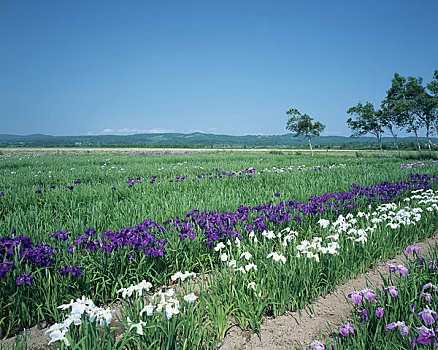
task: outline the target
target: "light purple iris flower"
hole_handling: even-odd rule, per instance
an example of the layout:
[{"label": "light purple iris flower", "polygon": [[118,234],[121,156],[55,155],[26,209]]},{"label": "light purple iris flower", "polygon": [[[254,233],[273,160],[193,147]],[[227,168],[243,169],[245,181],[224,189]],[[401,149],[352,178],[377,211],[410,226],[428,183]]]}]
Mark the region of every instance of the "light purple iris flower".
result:
[{"label": "light purple iris flower", "polygon": [[388,267],[391,272],[395,272],[399,271],[403,276],[407,275],[409,272],[409,270],[402,264],[397,265],[389,264],[381,264],[378,266],[388,266]]},{"label": "light purple iris flower", "polygon": [[350,331],[353,335],[355,330],[348,321],[344,326],[340,327],[339,330],[340,334],[346,337]]},{"label": "light purple iris flower", "polygon": [[352,299],[355,304],[359,304],[362,300],[363,299],[363,295],[361,291],[354,291],[350,293],[349,292],[348,297]]},{"label": "light purple iris flower", "polygon": [[419,247],[415,244],[408,246],[406,249],[406,253],[408,253],[408,254],[414,251],[418,254],[422,253],[421,252]]},{"label": "light purple iris flower", "polygon": [[423,286],[423,290],[425,290],[431,288],[435,291],[437,291],[437,289],[438,289],[436,285],[433,285],[433,284],[429,282],[430,283],[428,283]]},{"label": "light purple iris flower", "polygon": [[426,306],[417,316],[424,321],[427,325],[431,325],[432,324],[438,319],[438,315],[434,310],[429,308],[429,306]]},{"label": "light purple iris flower", "polygon": [[409,331],[408,327],[406,326],[404,321],[400,321],[396,322],[393,322],[385,326],[386,331],[387,330],[391,330],[396,328],[399,327],[400,331],[400,332],[403,336],[408,337]]},{"label": "light purple iris flower", "polygon": [[382,307],[378,307],[375,311],[375,313],[378,318],[382,318],[385,314],[384,309]]},{"label": "light purple iris flower", "polygon": [[375,293],[371,288],[367,287],[368,288],[365,288],[361,291],[365,299],[369,300],[367,301],[372,301],[376,298],[376,294]]},{"label": "light purple iris flower", "polygon": [[315,340],[308,344],[307,349],[308,350],[325,350],[326,348],[326,347],[321,341]]},{"label": "light purple iris flower", "polygon": [[417,328],[420,333],[416,340],[417,341],[421,344],[424,345],[428,345],[431,341],[435,339],[436,337],[435,333],[433,329],[428,329],[427,327],[423,326]]},{"label": "light purple iris flower", "polygon": [[385,288],[384,287],[383,291],[386,292],[388,291],[392,297],[397,297],[399,292],[398,288],[397,288],[394,286],[389,286]]}]

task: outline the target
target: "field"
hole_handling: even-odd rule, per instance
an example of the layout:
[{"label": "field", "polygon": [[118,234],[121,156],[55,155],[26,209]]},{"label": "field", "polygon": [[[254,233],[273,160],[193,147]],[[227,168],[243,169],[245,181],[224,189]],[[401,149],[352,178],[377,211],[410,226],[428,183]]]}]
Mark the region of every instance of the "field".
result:
[{"label": "field", "polygon": [[[86,349],[174,349],[217,348],[231,323],[257,332],[266,316],[281,316],[287,310],[299,310],[345,281],[381,261],[434,234],[438,225],[438,164],[434,161],[417,162],[392,158],[356,157],[356,152],[314,156],[285,154],[281,152],[238,152],[188,153],[176,150],[171,153],[160,151],[144,153],[120,150],[116,153],[51,154],[28,154],[0,155],[0,305],[0,340],[45,320],[54,325],[49,334],[53,346]],[[329,338],[324,341],[339,348],[360,344],[368,348],[388,343],[384,336],[390,337],[393,348],[405,348],[405,339],[381,331],[378,341],[363,336],[358,343],[354,342],[351,337]],[[420,337],[421,318],[413,319],[409,342]],[[428,275],[430,282],[437,280],[437,274],[433,268]],[[432,293],[430,307],[436,305],[436,294]],[[419,271],[416,276],[419,281],[426,279]],[[397,303],[393,310],[402,310]]]}]

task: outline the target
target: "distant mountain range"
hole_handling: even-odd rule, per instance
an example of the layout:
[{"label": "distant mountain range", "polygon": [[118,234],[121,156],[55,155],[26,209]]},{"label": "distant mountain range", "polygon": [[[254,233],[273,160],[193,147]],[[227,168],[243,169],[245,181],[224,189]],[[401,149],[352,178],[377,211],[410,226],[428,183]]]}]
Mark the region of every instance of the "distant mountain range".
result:
[{"label": "distant mountain range", "polygon": [[[292,134],[276,135],[250,135],[242,136],[222,135],[202,133],[197,133],[188,134],[176,133],[146,133],[130,135],[62,136],[55,136],[40,134],[35,134],[22,136],[6,134],[0,134],[0,147],[17,146],[25,147],[36,146],[46,146],[50,147],[63,146],[76,146],[80,147],[93,146],[130,146],[145,147],[149,146],[154,147],[203,147],[287,147],[300,146],[308,143],[305,138],[295,138]],[[347,144],[355,145],[360,144],[377,145],[376,137],[361,137],[355,138],[339,136],[320,136],[312,139],[312,144],[337,147]],[[415,141],[415,137],[403,137],[398,139],[401,142]],[[381,142],[393,144],[393,139],[390,137],[384,137]],[[437,143],[438,139],[433,137],[432,142]],[[424,137],[421,142],[426,142]]]}]

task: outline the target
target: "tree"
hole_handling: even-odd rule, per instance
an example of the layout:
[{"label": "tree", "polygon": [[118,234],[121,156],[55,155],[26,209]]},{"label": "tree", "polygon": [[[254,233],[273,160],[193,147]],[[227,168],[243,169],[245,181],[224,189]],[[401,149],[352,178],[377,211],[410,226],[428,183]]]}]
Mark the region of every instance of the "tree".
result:
[{"label": "tree", "polygon": [[433,96],[429,95],[423,87],[422,91],[417,98],[417,113],[418,117],[422,122],[422,123],[426,129],[426,134],[427,142],[429,153],[430,158],[432,158],[432,153],[430,137],[431,130],[435,123],[437,118],[434,111],[436,107],[436,102]]},{"label": "tree", "polygon": [[294,137],[305,136],[308,140],[312,156],[313,156],[313,150],[311,140],[311,138],[315,137],[320,135],[323,130],[325,129],[325,125],[317,121],[313,123],[313,118],[306,114],[302,114],[296,109],[292,108],[285,113],[290,116],[288,120],[286,125],[286,129],[290,131],[295,133]]},{"label": "tree", "polygon": [[347,121],[348,126],[349,126],[353,133],[350,137],[356,137],[364,135],[370,133],[376,136],[378,143],[380,151],[380,155],[383,156],[383,151],[381,141],[381,139],[383,132],[382,126],[378,117],[382,112],[378,110],[378,111],[375,110],[373,104],[366,102],[364,106],[360,101],[355,107],[351,107],[347,112],[348,114],[356,116],[356,119],[349,118]]},{"label": "tree", "polygon": [[[417,133],[413,126],[417,126],[418,128],[425,127],[428,147],[430,158],[432,154],[430,136],[431,128],[436,118],[434,114],[434,106],[435,102],[434,97],[428,94],[425,88],[422,84],[422,78],[409,77],[405,86],[406,91],[406,95],[405,99],[410,102],[409,106],[412,113],[417,119],[417,121],[412,127],[410,124],[410,128],[417,137]],[[420,157],[421,159],[421,152]]]},{"label": "tree", "polygon": [[397,140],[397,135],[395,132],[395,128],[397,124],[397,121],[396,116],[391,113],[391,109],[389,108],[385,105],[385,101],[383,101],[380,109],[377,114],[377,117],[382,127],[387,129],[391,134],[394,140],[394,144],[398,152],[398,156],[400,159],[401,155],[400,150]]},{"label": "tree", "polygon": [[433,80],[426,86],[430,93],[432,100],[432,109],[431,111],[434,117],[433,121],[436,131],[438,137],[438,70],[435,70],[433,78]]},{"label": "tree", "polygon": [[418,97],[421,90],[421,78],[408,77],[407,79],[395,73],[392,81],[392,85],[391,89],[395,96],[393,103],[394,103],[394,111],[397,116],[398,123],[400,127],[407,127],[406,132],[413,132],[416,138],[417,147],[420,160],[422,157],[421,147],[418,135],[419,129],[423,126],[423,122],[418,116]]},{"label": "tree", "polygon": [[395,73],[394,77],[392,81],[392,85],[390,89],[386,91],[386,98],[382,101],[381,105],[381,109],[382,113],[378,117],[380,121],[381,125],[389,131],[393,137],[395,146],[398,151],[399,159],[400,157],[400,149],[397,140],[397,136],[394,129],[403,125],[402,118],[399,111],[397,107],[397,101],[403,98],[402,95],[402,89],[405,82],[405,78]]}]

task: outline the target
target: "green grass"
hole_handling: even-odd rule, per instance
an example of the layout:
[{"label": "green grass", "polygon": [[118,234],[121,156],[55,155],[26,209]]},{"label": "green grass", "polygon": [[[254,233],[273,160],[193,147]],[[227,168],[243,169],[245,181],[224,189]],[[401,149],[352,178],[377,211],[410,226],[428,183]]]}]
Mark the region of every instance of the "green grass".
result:
[{"label": "green grass", "polygon": [[[158,223],[177,217],[183,218],[186,213],[196,208],[202,211],[234,212],[239,206],[255,206],[267,203],[294,200],[305,202],[312,195],[349,190],[351,184],[370,185],[386,181],[393,182],[408,179],[410,173],[437,174],[436,164],[427,162],[417,169],[400,168],[400,159],[367,158],[363,159],[317,155],[313,157],[278,154],[211,153],[207,154],[155,155],[124,155],[104,154],[24,156],[0,157],[0,190],[5,193],[0,198],[0,228],[3,235],[9,234],[14,228],[18,234],[29,236],[36,242],[48,243],[61,247],[53,268],[37,268],[15,262],[19,268],[0,280],[3,310],[13,310],[0,315],[0,335],[6,334],[15,328],[27,326],[40,320],[59,321],[61,316],[56,306],[84,294],[98,302],[114,300],[118,289],[146,278],[156,287],[167,284],[170,275],[176,271],[186,269],[215,276],[208,284],[211,298],[203,297],[202,303],[210,306],[207,313],[196,314],[191,320],[201,318],[211,326],[212,340],[221,338],[232,314],[243,328],[258,330],[267,310],[277,316],[286,310],[303,307],[315,297],[328,291],[336,284],[362,271],[378,260],[404,248],[405,241],[411,241],[431,234],[437,223],[432,214],[427,214],[425,222],[413,230],[407,227],[387,240],[383,227],[376,236],[376,241],[365,249],[352,247],[349,241],[343,243],[350,253],[315,264],[293,258],[296,252],[292,246],[284,251],[291,260],[284,266],[261,264],[258,272],[251,271],[242,278],[228,271],[213,249],[204,246],[205,238],[200,234],[194,239],[181,242],[177,234],[168,233],[157,235],[167,239],[166,255],[157,259],[137,254],[130,260],[126,249],[114,254],[91,251],[67,253],[66,249],[69,243],[49,240],[49,235],[58,230],[70,232],[74,240],[87,228],[92,227],[102,234],[106,229],[115,230],[134,225],[149,218]],[[290,228],[299,231],[300,240],[321,233],[315,229],[319,217],[307,218],[300,223],[290,222]],[[242,243],[253,254],[255,263],[262,262],[271,251],[279,251],[280,242],[251,247],[246,236]],[[239,180],[237,174],[216,179],[197,179],[200,174],[217,174],[216,170],[237,172],[254,167],[258,173],[244,176]],[[61,276],[57,270],[65,264],[76,264],[84,269],[84,275],[77,278]],[[15,286],[15,279],[23,272],[33,273],[35,284],[25,288]],[[261,303],[258,297],[248,293],[247,284],[254,280],[263,286]],[[141,177],[142,182],[129,187],[125,181],[129,178]],[[187,179],[182,182],[169,182],[169,180],[186,175]],[[324,217],[333,221],[338,215],[327,213]],[[67,189],[66,185],[74,185],[73,191]],[[238,258],[240,253],[229,251]],[[154,184],[148,183],[156,175]],[[285,227],[272,227],[277,231]]]}]

